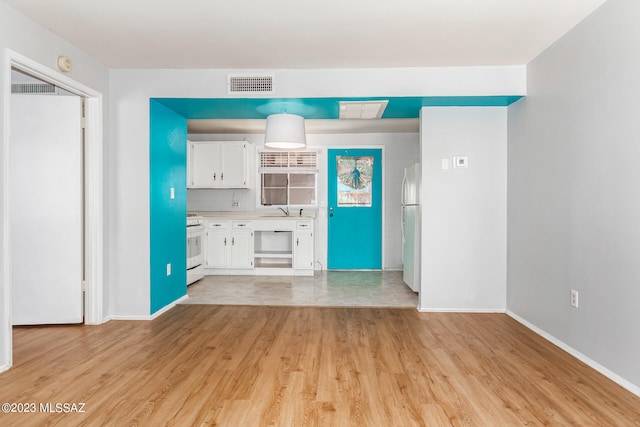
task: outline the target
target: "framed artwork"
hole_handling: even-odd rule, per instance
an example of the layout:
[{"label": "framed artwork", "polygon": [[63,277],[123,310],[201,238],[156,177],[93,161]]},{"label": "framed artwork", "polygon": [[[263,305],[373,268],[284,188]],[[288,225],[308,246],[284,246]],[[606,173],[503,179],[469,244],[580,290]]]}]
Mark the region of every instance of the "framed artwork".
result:
[{"label": "framed artwork", "polygon": [[374,165],[374,156],[336,156],[336,169],[338,177],[337,182],[337,205],[340,207],[371,207],[372,203],[372,185]]}]

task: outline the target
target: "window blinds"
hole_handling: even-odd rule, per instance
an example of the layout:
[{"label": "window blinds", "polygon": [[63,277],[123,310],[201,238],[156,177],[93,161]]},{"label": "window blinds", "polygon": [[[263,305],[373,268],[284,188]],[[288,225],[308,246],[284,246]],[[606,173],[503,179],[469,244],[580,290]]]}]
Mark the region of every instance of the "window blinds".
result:
[{"label": "window blinds", "polygon": [[318,172],[317,163],[317,151],[295,151],[290,152],[284,151],[260,151],[260,173],[287,172],[291,173],[302,172]]}]

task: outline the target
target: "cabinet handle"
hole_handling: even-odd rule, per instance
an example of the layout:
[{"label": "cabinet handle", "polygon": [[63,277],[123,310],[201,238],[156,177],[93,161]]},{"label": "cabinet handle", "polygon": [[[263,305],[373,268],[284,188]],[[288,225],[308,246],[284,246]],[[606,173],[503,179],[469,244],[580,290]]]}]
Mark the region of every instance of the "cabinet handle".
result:
[{"label": "cabinet handle", "polygon": [[296,241],[296,246],[299,246],[299,238],[297,238]]},{"label": "cabinet handle", "polygon": [[216,173],[214,173],[213,175],[213,179],[215,182],[216,178]]},{"label": "cabinet handle", "polygon": [[227,243],[227,239],[225,236],[224,241],[224,242],[225,247]]},{"label": "cabinet handle", "polygon": [[236,238],[232,237],[232,245],[236,244],[235,243],[235,239]]},{"label": "cabinet handle", "polygon": [[237,224],[238,227],[244,227],[247,225],[245,224]]},{"label": "cabinet handle", "polygon": [[225,180],[224,179],[224,174],[225,173],[221,172],[221,181]]}]

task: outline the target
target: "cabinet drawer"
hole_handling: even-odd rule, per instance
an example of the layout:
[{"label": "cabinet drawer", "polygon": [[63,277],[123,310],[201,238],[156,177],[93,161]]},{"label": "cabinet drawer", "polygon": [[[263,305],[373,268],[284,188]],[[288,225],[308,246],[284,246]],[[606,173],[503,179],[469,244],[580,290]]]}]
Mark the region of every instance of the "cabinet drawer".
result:
[{"label": "cabinet drawer", "polygon": [[230,227],[230,222],[226,221],[207,221],[206,224],[206,228],[211,229],[229,229]]},{"label": "cabinet drawer", "polygon": [[252,222],[250,221],[234,221],[232,226],[234,230],[235,229],[252,229]]},{"label": "cabinet drawer", "polygon": [[297,221],[296,224],[296,228],[298,229],[307,230],[311,230],[312,228],[312,221]]}]

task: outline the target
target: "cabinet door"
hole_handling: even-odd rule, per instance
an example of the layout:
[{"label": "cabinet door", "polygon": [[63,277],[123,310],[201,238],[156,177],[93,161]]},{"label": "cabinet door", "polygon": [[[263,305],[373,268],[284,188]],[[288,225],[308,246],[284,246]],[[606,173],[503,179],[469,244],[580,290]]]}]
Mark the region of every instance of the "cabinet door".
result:
[{"label": "cabinet door", "polygon": [[227,267],[229,257],[230,237],[227,230],[207,230],[205,237],[206,242],[205,259],[205,267],[212,268],[223,268]]},{"label": "cabinet door", "polygon": [[220,186],[221,181],[220,158],[220,144],[213,142],[189,142],[188,166],[189,176],[188,187],[196,187],[210,188]]},{"label": "cabinet door", "polygon": [[220,182],[219,186],[230,188],[240,188],[247,187],[247,164],[246,143],[227,142],[220,144],[220,153],[222,161],[221,165]]},{"label": "cabinet door", "polygon": [[231,257],[230,268],[253,268],[254,249],[253,232],[250,230],[235,231],[235,229],[232,234],[231,245]]},{"label": "cabinet door", "polygon": [[297,231],[294,233],[293,252],[293,269],[314,269],[314,248],[313,235],[311,231]]}]

